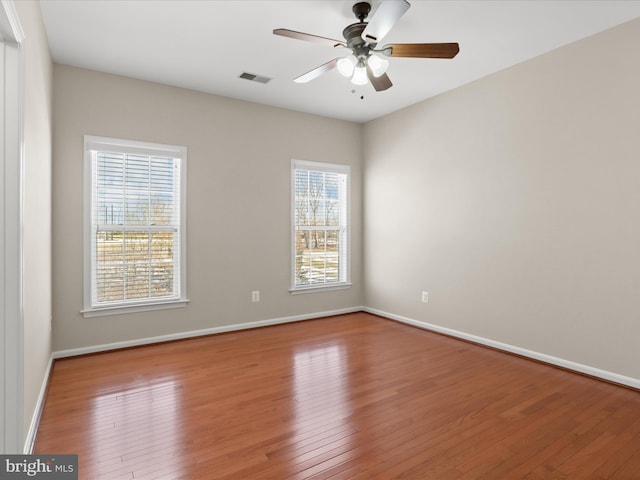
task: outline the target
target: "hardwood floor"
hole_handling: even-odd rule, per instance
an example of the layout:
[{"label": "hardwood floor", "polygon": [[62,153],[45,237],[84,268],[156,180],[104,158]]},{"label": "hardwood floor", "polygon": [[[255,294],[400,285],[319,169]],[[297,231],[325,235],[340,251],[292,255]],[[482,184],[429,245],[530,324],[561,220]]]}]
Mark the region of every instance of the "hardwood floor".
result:
[{"label": "hardwood floor", "polygon": [[56,361],[37,438],[35,453],[78,453],[80,479],[334,479],[635,479],[640,478],[640,393],[552,367],[366,314],[360,313],[205,337]]}]

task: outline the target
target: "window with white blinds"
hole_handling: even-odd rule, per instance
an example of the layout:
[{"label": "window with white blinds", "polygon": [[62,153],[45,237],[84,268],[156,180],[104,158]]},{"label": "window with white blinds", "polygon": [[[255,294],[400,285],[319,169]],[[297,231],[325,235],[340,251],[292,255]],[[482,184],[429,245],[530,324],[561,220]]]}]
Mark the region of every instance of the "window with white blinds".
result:
[{"label": "window with white blinds", "polygon": [[181,306],[186,302],[185,182],[186,147],[182,147],[89,136],[85,136],[85,316],[119,313],[124,309],[131,311]]},{"label": "window with white blinds", "polygon": [[293,230],[292,293],[331,288],[349,287],[348,248],[348,220],[349,166],[293,160],[292,165],[292,202]]}]

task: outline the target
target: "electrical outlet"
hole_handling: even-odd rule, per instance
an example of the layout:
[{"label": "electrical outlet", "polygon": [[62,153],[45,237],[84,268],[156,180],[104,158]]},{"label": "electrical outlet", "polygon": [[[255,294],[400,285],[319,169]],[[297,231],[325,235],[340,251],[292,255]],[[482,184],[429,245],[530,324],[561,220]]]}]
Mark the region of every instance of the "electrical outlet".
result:
[{"label": "electrical outlet", "polygon": [[260,301],[260,292],[258,291],[252,291],[251,294],[251,301],[255,303]]},{"label": "electrical outlet", "polygon": [[428,303],[429,301],[429,292],[427,291],[422,291],[421,297],[421,301],[424,303]]}]

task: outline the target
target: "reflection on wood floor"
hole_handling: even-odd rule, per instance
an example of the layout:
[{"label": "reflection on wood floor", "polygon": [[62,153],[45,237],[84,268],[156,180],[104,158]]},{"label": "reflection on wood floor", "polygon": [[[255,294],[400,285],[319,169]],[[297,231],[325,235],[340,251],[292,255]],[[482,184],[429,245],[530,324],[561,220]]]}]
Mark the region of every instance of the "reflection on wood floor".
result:
[{"label": "reflection on wood floor", "polygon": [[236,480],[329,479],[625,479],[640,478],[640,392],[366,314],[358,313],[59,360],[55,363],[34,453],[78,453],[80,479],[231,479]]}]

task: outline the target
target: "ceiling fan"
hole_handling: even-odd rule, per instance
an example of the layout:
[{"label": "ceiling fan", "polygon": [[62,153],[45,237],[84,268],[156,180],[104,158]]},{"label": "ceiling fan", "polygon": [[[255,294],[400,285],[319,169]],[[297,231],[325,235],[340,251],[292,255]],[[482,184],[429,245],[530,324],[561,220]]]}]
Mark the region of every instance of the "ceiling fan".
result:
[{"label": "ceiling fan", "polygon": [[369,81],[377,92],[385,90],[393,85],[386,72],[389,63],[385,56],[396,57],[427,58],[454,58],[459,51],[459,43],[429,43],[389,44],[378,49],[377,45],[409,8],[410,4],[405,0],[382,0],[369,22],[364,22],[371,10],[371,4],[365,1],[354,3],[352,10],[359,22],[347,26],[343,31],[344,41],[281,28],[273,30],[273,34],[296,39],[350,49],[351,55],[336,58],[294,79],[298,83],[306,83],[335,68],[343,75],[350,78],[353,84],[364,85]]}]

